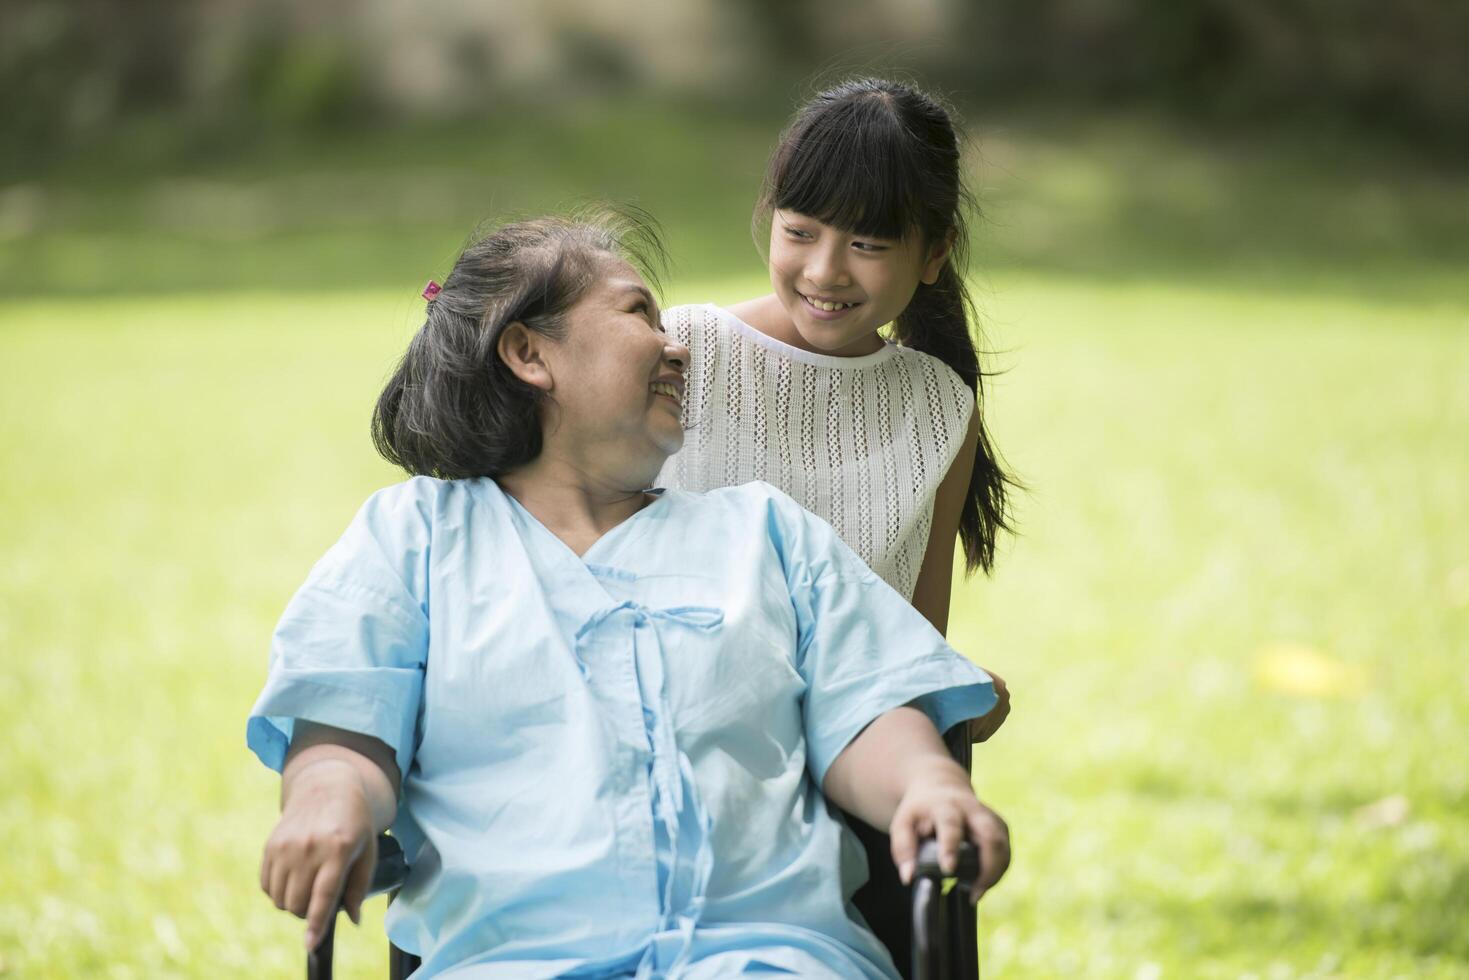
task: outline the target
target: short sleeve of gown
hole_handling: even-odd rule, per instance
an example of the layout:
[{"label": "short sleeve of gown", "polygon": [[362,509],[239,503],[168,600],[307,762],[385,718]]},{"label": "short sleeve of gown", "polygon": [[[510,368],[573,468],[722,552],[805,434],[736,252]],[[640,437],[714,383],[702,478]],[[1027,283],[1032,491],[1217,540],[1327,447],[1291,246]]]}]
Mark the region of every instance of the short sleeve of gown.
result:
[{"label": "short sleeve of gown", "polygon": [[997,701],[990,676],[948,646],[941,634],[906,600],[871,571],[830,526],[778,491],[772,491],[770,534],[783,563],[796,614],[798,637],[797,668],[806,685],[803,705],[809,768],[819,786],[834,759],[866,726],[884,712],[909,703],[925,712],[941,733],[964,720],[986,714]]},{"label": "short sleeve of gown", "polygon": [[297,719],[373,736],[393,749],[401,775],[406,775],[412,760],[429,637],[427,568],[430,549],[433,481],[417,479],[379,492],[366,502],[339,541],[319,561],[289,603],[273,635],[268,678],[247,722],[247,744],[267,767],[281,770]]}]

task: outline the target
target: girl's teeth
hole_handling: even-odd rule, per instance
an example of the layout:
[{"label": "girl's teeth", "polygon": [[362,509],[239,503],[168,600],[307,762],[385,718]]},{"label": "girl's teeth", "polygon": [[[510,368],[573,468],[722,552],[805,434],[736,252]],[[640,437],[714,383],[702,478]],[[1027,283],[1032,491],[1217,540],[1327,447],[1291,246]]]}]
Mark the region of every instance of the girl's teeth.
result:
[{"label": "girl's teeth", "polygon": [[848,308],[854,304],[826,302],[813,300],[807,297],[807,302],[819,309],[829,312]]}]

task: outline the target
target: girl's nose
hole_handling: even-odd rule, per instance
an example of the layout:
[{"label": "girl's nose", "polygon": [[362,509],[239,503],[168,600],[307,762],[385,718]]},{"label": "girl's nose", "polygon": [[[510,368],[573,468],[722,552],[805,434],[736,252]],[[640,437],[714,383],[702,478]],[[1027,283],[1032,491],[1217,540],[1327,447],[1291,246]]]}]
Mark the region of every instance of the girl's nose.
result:
[{"label": "girl's nose", "polygon": [[850,285],[844,260],[844,252],[834,248],[818,248],[814,250],[806,270],[806,276],[812,285],[819,289],[838,288]]}]

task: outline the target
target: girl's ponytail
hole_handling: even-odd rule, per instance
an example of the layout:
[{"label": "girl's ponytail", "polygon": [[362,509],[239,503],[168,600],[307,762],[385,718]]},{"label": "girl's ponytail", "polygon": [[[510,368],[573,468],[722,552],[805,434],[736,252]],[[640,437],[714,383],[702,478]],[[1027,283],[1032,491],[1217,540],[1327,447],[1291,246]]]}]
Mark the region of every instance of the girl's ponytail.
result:
[{"label": "girl's ponytail", "polygon": [[1007,491],[1014,482],[1002,469],[983,419],[983,377],[975,344],[970,329],[972,305],[966,286],[952,259],[945,263],[935,284],[920,284],[911,302],[894,324],[896,340],[904,346],[932,355],[953,369],[976,396],[975,416],[979,434],[969,486],[960,516],[959,533],[964,550],[967,572],[992,570],[998,533],[1012,530]]}]

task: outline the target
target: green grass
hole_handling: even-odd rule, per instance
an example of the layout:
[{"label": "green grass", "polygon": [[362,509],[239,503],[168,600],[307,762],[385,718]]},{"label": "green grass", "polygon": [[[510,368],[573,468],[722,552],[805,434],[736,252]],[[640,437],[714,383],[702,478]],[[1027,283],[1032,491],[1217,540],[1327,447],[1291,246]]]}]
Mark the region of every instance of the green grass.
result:
[{"label": "green grass", "polygon": [[[1141,118],[972,117],[977,138],[976,287],[999,366],[988,404],[999,444],[1031,489],[1019,502],[1023,535],[1005,546],[995,577],[956,583],[953,641],[1010,680],[1016,705],[1008,726],[979,754],[975,782],[1014,827],[1016,866],[982,907],[985,974],[1002,977],[1469,977],[1469,773],[1462,746],[1469,700],[1469,176],[1372,142],[1291,134],[1190,133]],[[165,139],[131,139],[0,182],[0,712],[8,721],[0,780],[0,977],[297,976],[300,927],[257,892],[255,865],[275,807],[276,782],[243,749],[243,721],[263,679],[268,635],[287,598],[369,491],[397,477],[372,455],[365,428],[376,390],[421,313],[420,284],[443,271],[476,218],[592,197],[636,200],[662,218],[677,265],[670,300],[734,300],[761,287],[759,260],[743,229],[778,119],[647,105],[490,119],[480,126],[268,140],[192,157]],[[382,975],[381,902],[339,951],[345,977]]]},{"label": "green grass", "polygon": [[[1035,489],[1024,505],[1024,532],[993,580],[964,588],[952,639],[1012,680],[1015,719],[980,757],[976,783],[1008,812],[1017,835],[1015,877],[986,911],[988,961],[996,975],[1142,976],[1210,977],[1469,976],[1469,776],[1462,757],[1469,637],[1469,313],[1461,306],[1385,306],[1333,300],[1255,299],[1213,291],[1133,286],[1109,289],[1039,279],[1002,294],[1012,365],[994,399],[1004,447]],[[1315,651],[1321,676],[1279,679],[1283,645]],[[1408,798],[1406,820],[1374,827],[1361,808],[1394,793]]]},{"label": "green grass", "polygon": [[[1462,750],[1469,680],[1469,307],[1454,292],[1413,302],[1234,290],[1032,271],[994,276],[986,293],[991,345],[1005,352],[990,402],[1000,446],[1033,489],[1022,500],[1023,535],[1005,548],[996,576],[957,585],[954,642],[1010,680],[1015,713],[979,756],[975,782],[1015,829],[1015,867],[982,907],[984,969],[993,977],[1469,977],[1469,774]],[[243,721],[263,679],[268,633],[288,596],[368,492],[396,477],[372,456],[365,427],[372,397],[420,309],[405,289],[17,300],[0,303],[0,651],[0,713],[9,723],[0,765],[0,975],[35,977],[283,977],[300,972],[300,926],[258,893],[255,867],[275,806],[276,781],[243,748]],[[382,976],[381,901],[362,932],[342,939],[343,976]],[[680,281],[672,299],[736,299],[760,281]],[[1372,821],[1362,807],[1397,793],[1409,804],[1404,818]]]}]

